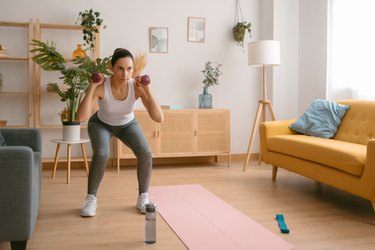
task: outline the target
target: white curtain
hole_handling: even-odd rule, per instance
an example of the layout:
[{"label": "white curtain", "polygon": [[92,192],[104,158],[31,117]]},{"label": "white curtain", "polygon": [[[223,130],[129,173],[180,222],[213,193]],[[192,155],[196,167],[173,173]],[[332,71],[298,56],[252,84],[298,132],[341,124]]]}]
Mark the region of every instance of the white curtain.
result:
[{"label": "white curtain", "polygon": [[375,99],[375,4],[375,0],[330,0],[328,20],[328,53],[327,98],[332,100],[343,99]]}]

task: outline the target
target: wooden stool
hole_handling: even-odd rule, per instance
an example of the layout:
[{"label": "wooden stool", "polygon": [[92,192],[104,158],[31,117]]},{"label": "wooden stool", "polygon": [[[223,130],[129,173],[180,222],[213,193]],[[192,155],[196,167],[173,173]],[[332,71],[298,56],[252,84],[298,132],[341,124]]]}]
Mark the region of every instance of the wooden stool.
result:
[{"label": "wooden stool", "polygon": [[57,143],[56,151],[54,161],[54,166],[52,174],[52,178],[55,178],[58,160],[58,154],[60,149],[60,145],[63,144],[67,144],[67,164],[68,162],[67,171],[67,182],[69,185],[70,181],[70,177],[71,159],[71,145],[74,144],[80,144],[85,165],[87,176],[89,172],[87,160],[85,151],[84,144],[90,141],[89,139],[80,139],[80,141],[65,141],[61,139],[51,139],[51,142],[56,143]]}]

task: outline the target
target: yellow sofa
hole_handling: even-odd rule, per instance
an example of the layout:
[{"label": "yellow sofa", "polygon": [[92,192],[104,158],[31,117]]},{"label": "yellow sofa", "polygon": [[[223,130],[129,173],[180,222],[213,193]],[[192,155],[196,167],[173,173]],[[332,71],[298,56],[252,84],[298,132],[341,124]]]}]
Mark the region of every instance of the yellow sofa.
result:
[{"label": "yellow sofa", "polygon": [[273,165],[272,179],[276,181],[277,169],[280,167],[318,181],[332,186],[362,197],[371,201],[375,211],[375,101],[351,100],[338,101],[338,103],[351,106],[344,117],[335,135],[332,139],[326,139],[299,134],[288,127],[296,120],[273,121],[265,122],[260,125],[260,144],[263,160],[267,163]]}]

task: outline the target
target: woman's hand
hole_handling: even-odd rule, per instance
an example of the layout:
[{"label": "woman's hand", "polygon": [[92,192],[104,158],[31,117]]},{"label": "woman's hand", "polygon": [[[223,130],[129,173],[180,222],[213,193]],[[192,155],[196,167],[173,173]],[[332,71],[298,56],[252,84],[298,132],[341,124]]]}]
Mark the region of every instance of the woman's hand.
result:
[{"label": "woman's hand", "polygon": [[140,84],[144,86],[145,86],[149,85],[151,81],[150,82],[150,77],[148,75],[144,75],[142,76],[137,76],[135,79],[136,84],[139,86]]},{"label": "woman's hand", "polygon": [[93,85],[99,85],[103,83],[105,78],[103,74],[101,73],[96,72],[92,74],[90,79],[90,83]]}]

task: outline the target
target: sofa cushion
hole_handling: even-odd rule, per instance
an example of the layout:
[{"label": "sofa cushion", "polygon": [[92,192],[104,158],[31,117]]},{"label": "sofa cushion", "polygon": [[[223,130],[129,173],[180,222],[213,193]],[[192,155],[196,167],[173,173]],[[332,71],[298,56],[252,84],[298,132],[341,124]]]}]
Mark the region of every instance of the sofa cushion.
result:
[{"label": "sofa cushion", "polygon": [[5,138],[3,136],[0,130],[0,146],[6,146]]},{"label": "sofa cushion", "polygon": [[296,122],[290,125],[290,128],[300,133],[313,136],[324,138],[332,138],[335,134],[340,123],[346,112],[351,106],[336,103],[332,101],[316,99]]},{"label": "sofa cushion", "polygon": [[340,126],[335,134],[334,138],[339,140],[367,145],[368,141],[375,138],[375,101],[367,100],[347,100],[343,101],[337,101],[338,103],[343,104],[349,105],[351,106],[345,115]]},{"label": "sofa cushion", "polygon": [[314,137],[303,135],[277,135],[269,138],[267,142],[267,148],[271,151],[289,155],[335,168],[357,176],[361,176],[364,168],[366,157],[366,145],[364,145],[347,142],[337,140]]}]

